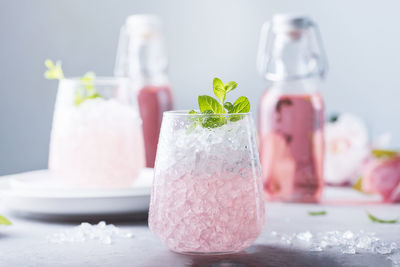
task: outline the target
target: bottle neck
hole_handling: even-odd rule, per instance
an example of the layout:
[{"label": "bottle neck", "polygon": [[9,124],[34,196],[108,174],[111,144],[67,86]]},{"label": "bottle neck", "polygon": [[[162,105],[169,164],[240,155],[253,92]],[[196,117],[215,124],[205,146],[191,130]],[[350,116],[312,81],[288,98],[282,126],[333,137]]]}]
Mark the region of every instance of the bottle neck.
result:
[{"label": "bottle neck", "polygon": [[164,46],[162,33],[158,30],[151,30],[141,27],[135,30],[130,29],[124,26],[121,29],[119,44],[117,52],[117,58],[115,68],[114,70],[115,76],[129,78],[134,83],[140,85],[163,85],[168,84],[167,68],[168,62]]},{"label": "bottle neck", "polygon": [[167,61],[161,40],[157,39],[147,40],[139,40],[137,39],[129,43],[128,62],[128,68],[127,75],[130,79],[138,81],[143,84],[161,84],[168,83],[167,68]]},{"label": "bottle neck", "polygon": [[316,64],[316,60],[310,48],[310,42],[308,32],[301,30],[296,31],[280,33],[276,35],[271,53],[266,79],[274,81],[284,81],[306,79],[315,75],[319,75],[315,71],[317,67]]},{"label": "bottle neck", "polygon": [[319,93],[320,90],[322,85],[322,79],[318,76],[312,76],[314,77],[309,77],[307,78],[290,80],[276,81],[271,82],[270,89],[270,90],[274,90],[278,91],[283,94],[312,94]]}]

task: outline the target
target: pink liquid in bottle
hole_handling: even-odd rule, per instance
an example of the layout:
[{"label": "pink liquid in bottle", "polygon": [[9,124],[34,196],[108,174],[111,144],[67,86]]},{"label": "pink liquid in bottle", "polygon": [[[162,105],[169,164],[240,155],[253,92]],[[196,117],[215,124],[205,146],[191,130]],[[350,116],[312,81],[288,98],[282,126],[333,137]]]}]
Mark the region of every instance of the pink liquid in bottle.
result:
[{"label": "pink liquid in bottle", "polygon": [[145,149],[146,167],[153,168],[154,166],[155,159],[158,141],[162,119],[163,112],[173,109],[172,96],[169,86],[157,86],[149,85],[143,87],[139,92],[138,97],[139,109],[142,120],[143,133]]},{"label": "pink liquid in bottle", "polygon": [[320,200],[323,186],[323,166],[324,144],[323,132],[324,114],[324,110],[322,98],[318,93],[312,94],[285,94],[275,97],[267,91],[261,99],[259,119],[260,151],[260,160],[262,165],[264,189],[270,199],[292,202],[317,202]]}]

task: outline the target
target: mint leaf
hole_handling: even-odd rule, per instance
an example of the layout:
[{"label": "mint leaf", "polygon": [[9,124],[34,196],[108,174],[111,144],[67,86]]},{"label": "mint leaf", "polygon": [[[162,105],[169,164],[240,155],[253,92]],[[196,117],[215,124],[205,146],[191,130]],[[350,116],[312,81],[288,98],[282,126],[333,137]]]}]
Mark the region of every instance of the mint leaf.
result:
[{"label": "mint leaf", "polygon": [[52,60],[48,59],[46,59],[44,65],[45,63],[45,66],[49,69],[53,69],[55,66]]},{"label": "mint leaf", "polygon": [[83,95],[82,96],[82,92],[78,91],[76,91],[75,94],[75,99],[74,103],[76,107],[77,106],[81,104],[85,99]]},{"label": "mint leaf", "polygon": [[95,82],[96,76],[94,72],[88,72],[78,80],[81,82],[81,86],[78,89],[75,96],[75,105],[77,106],[89,99],[102,98],[102,97],[97,91],[95,88],[94,84]]},{"label": "mint leaf", "polygon": [[220,114],[225,113],[225,112],[224,108],[220,105],[218,101],[212,97],[206,95],[202,95],[198,97],[198,102],[200,110],[203,113],[209,110],[216,114]]},{"label": "mint leaf", "polygon": [[367,211],[368,218],[373,222],[380,223],[393,224],[398,222],[398,219],[388,220],[386,220],[380,219],[373,215],[368,212]]},{"label": "mint leaf", "polygon": [[310,211],[309,210],[308,215],[313,216],[320,216],[325,215],[328,213],[325,211]]},{"label": "mint leaf", "polygon": [[229,81],[231,82],[226,83],[224,86],[226,93],[227,93],[234,90],[237,86],[237,83],[233,81]]},{"label": "mint leaf", "polygon": [[390,159],[393,158],[398,155],[398,152],[393,150],[374,149],[373,149],[371,152],[374,157],[379,158],[386,158]]},{"label": "mint leaf", "polygon": [[226,122],[224,116],[217,116],[213,115],[215,116],[206,116],[202,121],[202,126],[205,128],[214,128],[219,127],[225,124],[226,124]]},{"label": "mint leaf", "polygon": [[213,83],[213,89],[214,93],[221,102],[223,104],[225,100],[226,96],[226,91],[223,82],[218,78],[214,78]]},{"label": "mint leaf", "polygon": [[224,103],[226,97],[226,93],[224,89],[221,87],[214,87],[214,89],[213,87],[214,93],[221,102],[222,103]]},{"label": "mint leaf", "polygon": [[226,102],[224,103],[224,107],[228,112],[229,114],[230,112],[233,108],[233,104],[230,102]]},{"label": "mint leaf", "polygon": [[246,97],[242,96],[235,101],[233,105],[233,109],[231,109],[229,113],[245,113],[249,112],[250,108],[250,104],[248,99]]},{"label": "mint leaf", "polygon": [[55,65],[52,60],[48,59],[46,59],[44,64],[47,68],[47,69],[44,74],[44,77],[47,79],[57,79],[59,80],[64,78],[64,75],[62,69],[61,62],[59,61],[57,61]]},{"label": "mint leaf", "polygon": [[[250,104],[247,98],[243,96],[236,100],[234,104],[230,102],[225,102],[227,93],[233,90],[237,87],[237,82],[231,81],[225,84],[218,78],[213,78],[213,90],[215,95],[219,100],[207,95],[202,95],[198,97],[198,101],[200,113],[208,116],[200,116],[197,118],[188,118],[194,123],[188,128],[191,129],[195,128],[199,124],[203,127],[208,128],[212,128],[219,127],[225,124],[229,121],[233,122],[238,120],[243,119],[244,115],[238,114],[228,116],[222,115],[227,112],[230,113],[245,113],[249,112],[250,108]],[[195,110],[191,110],[188,114],[196,114]]]},{"label": "mint leaf", "polygon": [[[76,89],[75,96],[74,104],[77,106],[84,102],[85,100],[99,98],[103,97],[96,90],[94,85],[96,76],[94,72],[87,72],[83,77],[79,78],[80,86]],[[46,79],[56,79],[60,80],[64,78],[64,75],[62,69],[61,62],[57,61],[55,65],[52,60],[48,59],[44,63],[47,69],[44,74]]]},{"label": "mint leaf", "polygon": [[3,216],[0,215],[0,225],[12,225],[12,224],[8,219]]}]

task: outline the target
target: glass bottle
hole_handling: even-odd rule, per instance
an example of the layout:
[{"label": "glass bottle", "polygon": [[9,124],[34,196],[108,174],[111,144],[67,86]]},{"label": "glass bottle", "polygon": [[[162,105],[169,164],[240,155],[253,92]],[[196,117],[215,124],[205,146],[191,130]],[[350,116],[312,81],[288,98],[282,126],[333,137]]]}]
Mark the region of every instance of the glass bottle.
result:
[{"label": "glass bottle", "polygon": [[265,23],[262,28],[257,64],[260,74],[271,83],[270,87],[261,97],[259,108],[259,131],[260,145],[259,150],[263,176],[264,191],[269,199],[291,202],[320,202],[323,186],[324,137],[323,133],[324,121],[324,106],[322,97],[319,92],[321,81],[327,70],[327,63],[319,32],[315,23],[308,16],[275,15],[270,23]]},{"label": "glass bottle", "polygon": [[167,59],[164,47],[164,41],[162,31],[162,26],[159,18],[153,15],[132,15],[127,18],[125,24],[121,29],[117,58],[115,69],[115,76],[129,77],[131,86],[138,91],[138,101],[140,114],[143,122],[142,126],[144,139],[146,159],[146,167],[154,167],[156,153],[163,112],[173,109],[173,101],[167,74]]}]

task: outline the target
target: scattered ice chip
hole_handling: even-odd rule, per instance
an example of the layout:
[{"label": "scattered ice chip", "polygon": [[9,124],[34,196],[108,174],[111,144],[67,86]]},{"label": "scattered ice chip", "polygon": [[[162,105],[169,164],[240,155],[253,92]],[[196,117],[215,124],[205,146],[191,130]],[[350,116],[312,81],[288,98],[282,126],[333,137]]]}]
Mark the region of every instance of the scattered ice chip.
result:
[{"label": "scattered ice chip", "polygon": [[400,266],[400,252],[397,252],[393,254],[389,256],[388,255],[388,259],[392,261],[392,265],[393,267],[397,267]]},{"label": "scattered ice chip", "polygon": [[305,232],[298,233],[297,236],[296,234],[297,239],[307,242],[310,242],[313,236],[311,233],[312,232],[307,231]]},{"label": "scattered ice chip", "polygon": [[392,244],[388,244],[380,240],[373,244],[376,252],[379,254],[388,254],[392,252],[391,245]]},{"label": "scattered ice chip", "polygon": [[341,248],[341,252],[345,254],[355,254],[356,252],[356,248],[353,246],[345,246]]},{"label": "scattered ice chip", "polygon": [[114,239],[123,238],[132,238],[133,234],[130,232],[122,231],[117,227],[112,224],[106,224],[106,222],[102,221],[97,224],[92,225],[85,222],[73,228],[59,233],[55,233],[49,236],[47,236],[47,240],[52,243],[74,243],[85,242],[88,240],[96,240],[103,244],[112,244]]},{"label": "scattered ice chip", "polygon": [[337,231],[332,231],[312,233],[309,231],[297,233],[293,233],[292,235],[285,233],[279,233],[275,231],[271,231],[271,236],[277,238],[279,242],[292,247],[302,248],[306,247],[309,251],[320,252],[328,249],[337,250],[344,254],[352,254],[369,252],[384,255],[388,255],[388,258],[393,262],[393,266],[400,266],[400,254],[399,245],[395,242],[387,242],[377,237],[375,233],[361,230],[357,232],[347,231],[342,232],[335,230]]},{"label": "scattered ice chip", "polygon": [[343,238],[347,239],[351,239],[355,236],[354,235],[351,231],[347,231],[343,233]]}]

